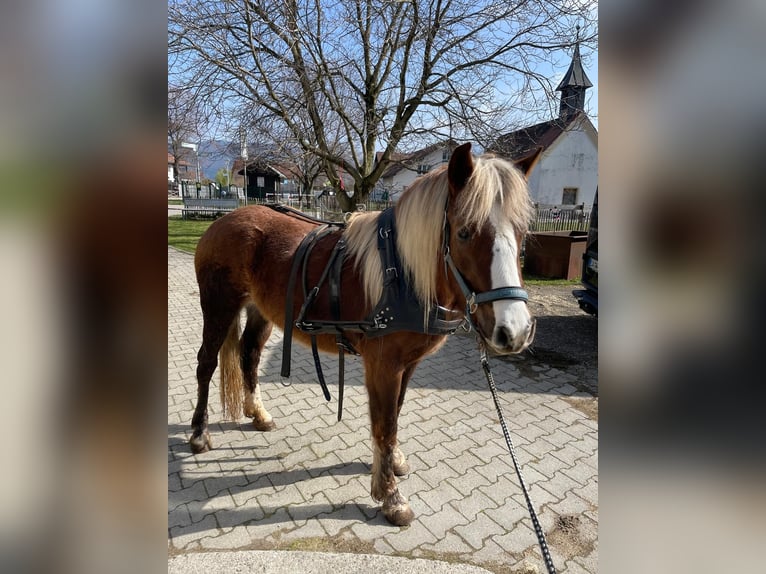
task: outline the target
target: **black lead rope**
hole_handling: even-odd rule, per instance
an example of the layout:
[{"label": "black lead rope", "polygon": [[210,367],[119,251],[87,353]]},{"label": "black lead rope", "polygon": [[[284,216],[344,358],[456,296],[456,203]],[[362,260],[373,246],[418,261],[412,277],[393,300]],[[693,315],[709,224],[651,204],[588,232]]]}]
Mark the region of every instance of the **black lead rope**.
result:
[{"label": "black lead rope", "polygon": [[500,403],[498,398],[493,376],[491,372],[485,347],[480,342],[481,362],[492,396],[499,419],[504,437],[513,461],[514,467],[524,494],[528,510],[532,520],[546,567],[549,574],[556,574],[556,570],[553,564],[544,533],[540,524],[532,502],[516,456],[514,447],[508,430],[506,425]]}]

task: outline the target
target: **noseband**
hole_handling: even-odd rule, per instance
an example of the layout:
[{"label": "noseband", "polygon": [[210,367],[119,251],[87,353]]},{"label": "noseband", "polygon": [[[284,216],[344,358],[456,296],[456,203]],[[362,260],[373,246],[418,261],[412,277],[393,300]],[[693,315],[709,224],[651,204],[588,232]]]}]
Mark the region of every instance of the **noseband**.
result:
[{"label": "noseband", "polygon": [[477,293],[470,288],[451,257],[449,244],[450,228],[447,216],[447,205],[444,212],[443,235],[443,256],[446,264],[450,269],[466,300],[466,319],[472,324],[471,315],[475,314],[479,304],[493,302],[499,300],[518,300],[528,302],[528,292],[519,286],[509,286],[496,288]]}]

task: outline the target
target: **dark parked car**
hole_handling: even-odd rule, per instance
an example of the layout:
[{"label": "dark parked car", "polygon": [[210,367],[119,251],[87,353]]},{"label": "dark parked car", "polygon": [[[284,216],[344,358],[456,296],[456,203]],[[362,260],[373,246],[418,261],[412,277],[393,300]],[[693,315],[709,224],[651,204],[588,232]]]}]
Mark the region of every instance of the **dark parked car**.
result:
[{"label": "dark parked car", "polygon": [[598,316],[598,190],[596,190],[592,211],[585,252],[583,256],[582,275],[581,283],[584,289],[574,290],[573,294],[576,298],[581,308],[586,312]]}]

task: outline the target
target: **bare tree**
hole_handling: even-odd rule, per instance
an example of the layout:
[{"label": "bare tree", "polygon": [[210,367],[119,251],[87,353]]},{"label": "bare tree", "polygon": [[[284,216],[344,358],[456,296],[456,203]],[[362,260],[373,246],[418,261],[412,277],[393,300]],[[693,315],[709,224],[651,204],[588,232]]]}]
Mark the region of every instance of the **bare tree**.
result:
[{"label": "bare tree", "polygon": [[[539,64],[574,42],[572,31],[576,21],[588,32],[580,37],[585,44],[594,40],[594,0],[347,0],[339,3],[316,0],[288,0],[278,3],[267,0],[171,0],[169,7],[169,50],[176,59],[171,73],[188,78],[200,88],[214,86],[223,107],[236,98],[243,99],[279,118],[302,149],[322,159],[332,182],[337,185],[339,168],[354,179],[354,197],[339,194],[344,211],[368,196],[398,145],[412,135],[450,130],[450,135],[466,132],[525,100],[530,84],[538,84],[551,92],[550,79],[538,72]],[[340,129],[344,146],[334,148],[327,130]],[[521,99],[502,98],[502,91],[518,91]],[[379,146],[382,150],[380,161],[375,160]]]},{"label": "bare tree", "polygon": [[173,174],[175,182],[179,183],[179,162],[188,155],[188,151],[182,147],[183,143],[198,143],[206,121],[202,108],[191,90],[174,86],[168,86],[168,144],[169,150],[173,157]]}]

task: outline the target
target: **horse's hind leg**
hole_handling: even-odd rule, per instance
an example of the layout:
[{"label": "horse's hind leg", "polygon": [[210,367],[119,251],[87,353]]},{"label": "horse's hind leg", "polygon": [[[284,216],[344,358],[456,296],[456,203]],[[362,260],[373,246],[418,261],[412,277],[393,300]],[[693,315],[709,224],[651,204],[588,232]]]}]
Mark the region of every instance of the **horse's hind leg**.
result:
[{"label": "horse's hind leg", "polygon": [[218,353],[225,339],[233,321],[237,320],[240,307],[240,299],[234,293],[230,293],[216,280],[208,285],[202,281],[200,285],[201,305],[203,317],[203,328],[202,343],[197,356],[198,360],[197,372],[198,390],[197,404],[192,419],[192,429],[193,433],[190,442],[191,450],[195,453],[208,451],[213,446],[208,429],[208,415],[207,411],[210,380],[218,364]]},{"label": "horse's hind leg", "polygon": [[251,304],[247,308],[247,322],[241,340],[242,367],[243,369],[245,390],[244,411],[245,416],[253,418],[253,424],[256,429],[262,431],[273,431],[276,427],[271,416],[263,405],[258,380],[258,366],[260,361],[262,350],[272,331],[272,323],[263,317],[255,306]]},{"label": "horse's hind leg", "polygon": [[394,469],[397,447],[397,423],[402,374],[401,370],[391,369],[390,364],[386,364],[381,358],[366,361],[366,383],[368,391],[373,444],[373,457],[371,495],[376,500],[382,502],[382,510],[387,520],[394,525],[401,526],[410,524],[414,518],[414,514],[404,496],[399,493]]}]

